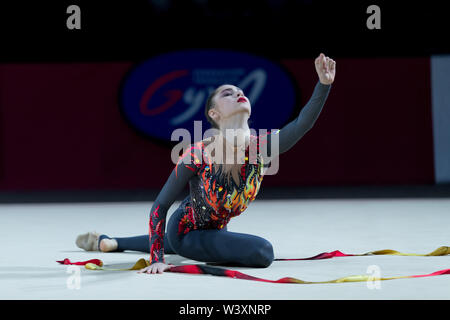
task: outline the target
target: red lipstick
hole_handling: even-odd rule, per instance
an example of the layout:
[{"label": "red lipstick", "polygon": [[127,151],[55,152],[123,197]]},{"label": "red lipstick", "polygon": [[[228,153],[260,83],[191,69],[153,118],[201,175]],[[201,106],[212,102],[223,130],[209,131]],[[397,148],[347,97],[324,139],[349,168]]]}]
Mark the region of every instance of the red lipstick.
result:
[{"label": "red lipstick", "polygon": [[239,102],[247,102],[246,98],[242,97],[241,97],[236,101]]}]

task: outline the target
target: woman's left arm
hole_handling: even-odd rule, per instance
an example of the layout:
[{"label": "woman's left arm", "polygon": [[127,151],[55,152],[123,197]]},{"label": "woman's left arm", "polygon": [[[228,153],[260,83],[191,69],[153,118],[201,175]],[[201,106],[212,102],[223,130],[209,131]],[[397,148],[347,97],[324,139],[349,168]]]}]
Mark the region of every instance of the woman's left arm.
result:
[{"label": "woman's left arm", "polygon": [[[326,100],[335,76],[336,65],[335,61],[321,54],[315,59],[315,65],[319,80],[315,87],[313,94],[307,103],[302,109],[298,117],[279,130],[268,135],[267,144],[269,154],[272,159],[277,155],[285,152],[291,148],[311,129],[318,118],[321,112]],[[272,140],[275,134],[278,135],[278,152],[270,147],[273,147]]]}]

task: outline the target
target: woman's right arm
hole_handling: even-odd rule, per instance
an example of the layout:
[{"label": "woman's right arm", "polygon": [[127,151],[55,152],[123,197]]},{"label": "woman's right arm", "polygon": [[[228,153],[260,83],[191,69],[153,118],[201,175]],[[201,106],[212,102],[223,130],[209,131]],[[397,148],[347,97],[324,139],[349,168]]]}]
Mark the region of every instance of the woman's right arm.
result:
[{"label": "woman's right arm", "polygon": [[165,229],[167,212],[179,194],[184,188],[191,177],[195,175],[202,162],[198,158],[198,153],[195,153],[195,147],[190,147],[179,160],[162,189],[158,195],[150,211],[149,227],[150,255],[150,266],[140,271],[142,272],[153,273],[157,272],[162,273],[161,265],[151,268],[156,263],[165,265],[164,252],[164,242],[163,244]]}]

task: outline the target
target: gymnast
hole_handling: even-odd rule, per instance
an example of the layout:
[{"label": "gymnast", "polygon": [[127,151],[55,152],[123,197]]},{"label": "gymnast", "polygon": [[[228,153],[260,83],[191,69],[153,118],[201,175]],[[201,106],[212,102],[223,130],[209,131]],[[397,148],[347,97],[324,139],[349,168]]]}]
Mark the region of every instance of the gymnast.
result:
[{"label": "gymnast", "polygon": [[[165,261],[164,253],[177,254],[186,258],[208,263],[236,266],[255,267],[267,267],[272,263],[274,256],[272,244],[266,239],[254,235],[227,231],[227,225],[231,218],[240,215],[256,197],[268,163],[278,155],[285,152],[295,145],[313,125],[319,116],[335,78],[336,62],[322,53],[315,60],[315,68],[319,79],[314,89],[312,96],[296,118],[281,129],[261,137],[251,136],[248,122],[251,112],[250,102],[239,88],[233,85],[225,84],[218,87],[208,97],[205,108],[205,115],[212,128],[216,130],[215,135],[189,145],[179,159],[151,208],[149,222],[149,234],[139,236],[120,238],[94,232],[89,232],[78,236],[75,243],[78,247],[88,251],[117,252],[128,250],[150,253],[150,265],[138,272],[151,274],[162,273],[172,266]],[[168,221],[166,230],[166,214],[188,182],[190,193],[173,213]],[[239,162],[216,161],[219,157],[214,157],[210,150],[222,150],[223,154],[242,156]],[[272,135],[278,135],[278,152],[270,152]],[[255,161],[249,161],[251,144],[257,145]],[[234,132],[233,140],[229,138],[229,131]],[[263,145],[270,151],[262,153]]]}]

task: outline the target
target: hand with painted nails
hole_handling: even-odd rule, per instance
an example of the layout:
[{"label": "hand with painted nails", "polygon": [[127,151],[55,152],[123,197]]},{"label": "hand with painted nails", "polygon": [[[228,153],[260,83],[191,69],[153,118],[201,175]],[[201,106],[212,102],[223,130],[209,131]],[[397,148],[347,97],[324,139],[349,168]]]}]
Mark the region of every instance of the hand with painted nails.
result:
[{"label": "hand with painted nails", "polygon": [[328,57],[326,57],[322,52],[315,60],[315,65],[316,71],[319,77],[319,80],[322,84],[329,85],[333,83],[335,78],[336,68],[336,62],[332,59]]}]

